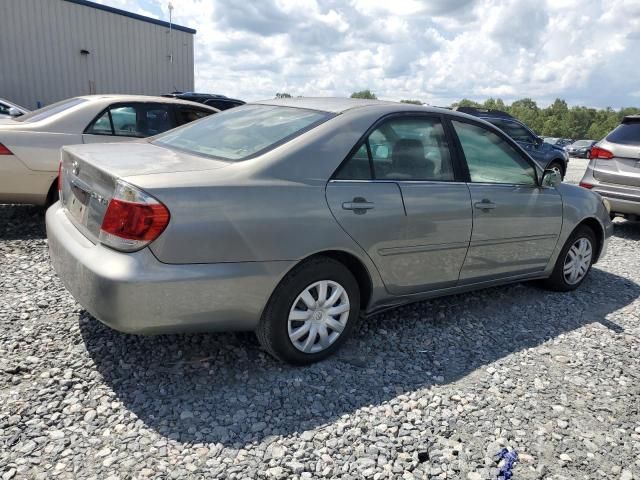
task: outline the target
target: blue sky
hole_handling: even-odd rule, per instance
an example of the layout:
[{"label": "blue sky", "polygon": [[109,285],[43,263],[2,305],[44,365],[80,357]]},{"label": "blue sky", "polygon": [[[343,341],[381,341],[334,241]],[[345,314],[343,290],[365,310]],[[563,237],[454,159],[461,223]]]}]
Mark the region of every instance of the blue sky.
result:
[{"label": "blue sky", "polygon": [[[346,0],[172,0],[174,22],[197,29],[195,41],[195,90],[224,94],[248,100],[273,97],[277,91],[306,96],[348,96],[354,91],[370,88],[380,98],[394,100],[405,98],[419,99],[432,105],[446,105],[463,97],[479,100],[492,96],[508,101],[529,96],[543,106],[559,96],[570,103],[600,107],[640,106],[640,2],[636,0],[522,0]],[[168,0],[96,0],[101,3],[164,20],[168,19]]]}]

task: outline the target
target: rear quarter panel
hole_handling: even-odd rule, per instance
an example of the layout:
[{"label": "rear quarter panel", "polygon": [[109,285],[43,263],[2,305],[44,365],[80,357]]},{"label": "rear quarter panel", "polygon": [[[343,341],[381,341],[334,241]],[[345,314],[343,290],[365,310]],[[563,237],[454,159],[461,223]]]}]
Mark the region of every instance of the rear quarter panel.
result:
[{"label": "rear quarter panel", "polygon": [[12,131],[10,132],[0,132],[0,142],[6,145],[25,166],[31,170],[51,172],[57,172],[60,158],[60,148],[65,145],[82,144],[82,138],[80,134],[57,133],[34,131]]}]

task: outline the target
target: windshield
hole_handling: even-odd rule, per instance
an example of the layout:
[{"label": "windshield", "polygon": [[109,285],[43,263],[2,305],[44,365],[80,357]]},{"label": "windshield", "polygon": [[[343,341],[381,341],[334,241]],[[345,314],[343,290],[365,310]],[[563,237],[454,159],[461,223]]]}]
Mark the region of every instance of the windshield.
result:
[{"label": "windshield", "polygon": [[263,105],[248,105],[224,111],[158,137],[152,143],[158,145],[179,149],[187,152],[225,160],[238,161],[259,155],[313,128],[331,117],[330,113],[297,108]]},{"label": "windshield", "polygon": [[78,98],[72,98],[55,103],[34,111],[25,114],[19,117],[15,118],[15,121],[21,122],[30,123],[46,119],[50,117],[82,103],[87,101],[86,99]]},{"label": "windshield", "polygon": [[573,143],[573,146],[578,147],[580,147],[591,146],[594,142],[590,140],[580,140]]}]

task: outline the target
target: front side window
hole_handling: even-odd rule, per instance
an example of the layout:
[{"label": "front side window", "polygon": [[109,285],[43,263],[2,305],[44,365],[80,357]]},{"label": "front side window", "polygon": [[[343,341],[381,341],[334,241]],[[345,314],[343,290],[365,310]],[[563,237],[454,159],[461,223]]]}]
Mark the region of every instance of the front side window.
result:
[{"label": "front side window", "polygon": [[342,165],[334,178],[341,179],[365,179],[445,181],[455,180],[450,153],[443,127],[439,118],[423,117],[403,117],[387,120],[372,132],[355,154]]},{"label": "front side window", "polygon": [[492,123],[502,130],[509,136],[513,139],[518,142],[533,143],[533,139],[530,133],[522,126],[515,122],[503,120],[490,120]]},{"label": "front side window", "polygon": [[330,118],[331,114],[327,112],[297,108],[266,105],[247,105],[212,115],[201,121],[189,124],[179,129],[156,138],[153,143],[157,145],[173,148],[191,153],[229,161],[240,161],[259,155],[311,129]]},{"label": "front side window", "polygon": [[453,120],[452,124],[459,139],[469,170],[471,182],[478,183],[512,184],[519,185],[537,185],[535,169],[508,143],[498,135],[484,127]]},{"label": "front side window", "polygon": [[178,126],[183,125],[207,116],[213,113],[209,111],[184,107],[178,107],[176,110]]}]

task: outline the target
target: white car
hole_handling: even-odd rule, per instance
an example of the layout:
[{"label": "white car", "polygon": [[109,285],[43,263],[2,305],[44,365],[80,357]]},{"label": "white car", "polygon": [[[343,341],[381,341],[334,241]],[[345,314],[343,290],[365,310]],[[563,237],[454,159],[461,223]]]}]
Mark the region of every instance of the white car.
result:
[{"label": "white car", "polygon": [[31,110],[9,101],[3,98],[0,98],[0,119],[11,118],[17,117],[27,113]]},{"label": "white car", "polygon": [[215,108],[193,102],[161,97],[122,95],[91,95],[71,98],[11,119],[0,119],[0,203],[27,203],[39,205],[49,205],[57,200],[57,180],[61,146],[85,143],[123,142],[152,136],[217,112]]}]

